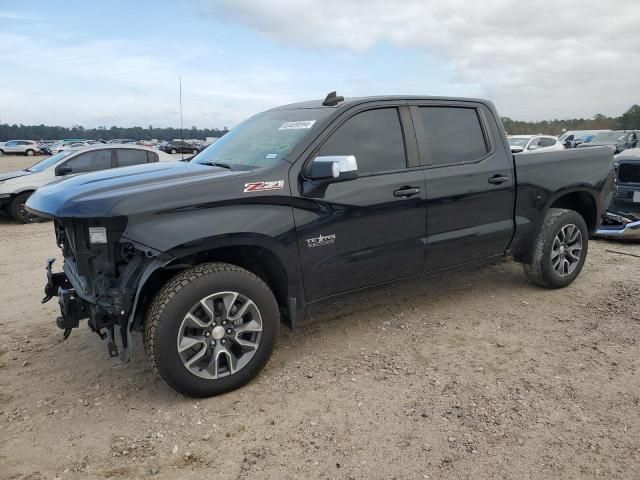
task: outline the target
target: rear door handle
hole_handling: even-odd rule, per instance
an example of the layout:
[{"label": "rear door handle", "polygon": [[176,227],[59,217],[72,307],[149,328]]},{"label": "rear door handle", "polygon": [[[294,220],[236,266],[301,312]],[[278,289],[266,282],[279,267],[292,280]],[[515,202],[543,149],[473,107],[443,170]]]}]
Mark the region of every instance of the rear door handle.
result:
[{"label": "rear door handle", "polygon": [[509,177],[497,174],[493,176],[488,179],[488,182],[495,185],[498,185],[508,181]]},{"label": "rear door handle", "polygon": [[394,191],[393,194],[395,197],[399,197],[406,198],[416,195],[420,193],[420,188],[416,187],[404,187],[402,188]]}]

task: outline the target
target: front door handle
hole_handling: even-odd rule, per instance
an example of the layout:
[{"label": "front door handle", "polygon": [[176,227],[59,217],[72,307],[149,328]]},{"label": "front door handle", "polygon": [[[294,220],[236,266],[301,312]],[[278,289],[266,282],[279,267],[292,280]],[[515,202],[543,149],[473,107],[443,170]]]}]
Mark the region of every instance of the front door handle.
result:
[{"label": "front door handle", "polygon": [[497,174],[488,179],[488,182],[495,185],[498,185],[508,181],[509,177]]},{"label": "front door handle", "polygon": [[402,188],[394,191],[393,194],[395,197],[399,197],[406,198],[416,195],[420,193],[420,188],[418,187],[404,187]]}]

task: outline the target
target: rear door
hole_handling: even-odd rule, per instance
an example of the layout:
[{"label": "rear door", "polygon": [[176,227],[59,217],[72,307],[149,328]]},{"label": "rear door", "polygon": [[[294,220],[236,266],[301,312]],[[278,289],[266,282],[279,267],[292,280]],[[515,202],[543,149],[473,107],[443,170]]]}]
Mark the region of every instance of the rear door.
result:
[{"label": "rear door", "polygon": [[310,157],[334,155],[355,155],[358,165],[358,179],[346,182],[329,184],[319,198],[304,198],[300,180],[295,176],[290,184],[298,184],[300,201],[294,200],[294,213],[306,298],[310,301],[347,291],[421,273],[424,265],[426,220],[424,171],[408,169],[407,159],[412,157],[417,164],[417,150],[408,107],[386,106],[362,110],[345,115],[330,128],[335,128]]},{"label": "rear door", "polygon": [[515,187],[512,157],[504,148],[502,136],[492,111],[482,104],[467,102],[447,103],[423,102],[410,108],[416,131],[421,164],[426,175],[427,201],[427,255],[425,269],[431,271],[502,255],[509,244],[514,228],[513,216]]}]

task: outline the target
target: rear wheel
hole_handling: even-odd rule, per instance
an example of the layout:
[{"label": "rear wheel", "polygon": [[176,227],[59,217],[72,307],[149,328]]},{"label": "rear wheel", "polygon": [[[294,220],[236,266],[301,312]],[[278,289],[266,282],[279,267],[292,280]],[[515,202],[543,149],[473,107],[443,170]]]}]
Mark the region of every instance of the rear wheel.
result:
[{"label": "rear wheel", "polygon": [[31,196],[32,192],[25,192],[16,196],[12,201],[9,207],[10,212],[13,218],[17,221],[21,223],[33,223],[39,221],[39,218],[26,210],[25,205],[27,200]]},{"label": "rear wheel", "polygon": [[174,148],[173,147],[170,151],[171,154],[176,154],[177,152],[178,151]]},{"label": "rear wheel", "polygon": [[547,213],[537,238],[533,257],[530,263],[524,265],[525,274],[535,284],[549,288],[562,288],[573,282],[580,272],[586,259],[588,248],[588,232],[586,224],[582,216],[572,210],[552,208]]},{"label": "rear wheel", "polygon": [[168,385],[177,391],[195,397],[205,397],[220,394],[237,388],[248,382],[265,366],[273,351],[280,322],[278,307],[272,292],[262,280],[250,272],[233,265],[221,263],[210,263],[196,266],[176,276],[162,288],[153,301],[147,313],[144,337],[146,351],[155,370]]},{"label": "rear wheel", "polygon": [[31,149],[27,149],[29,150],[26,150],[26,155],[29,156],[33,156],[35,155],[35,151]]}]

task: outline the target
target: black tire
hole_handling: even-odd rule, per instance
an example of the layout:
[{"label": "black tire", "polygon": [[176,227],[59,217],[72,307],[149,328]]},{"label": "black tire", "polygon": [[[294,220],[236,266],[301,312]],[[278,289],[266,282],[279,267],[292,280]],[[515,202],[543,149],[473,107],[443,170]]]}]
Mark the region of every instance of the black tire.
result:
[{"label": "black tire", "polygon": [[[572,283],[579,274],[585,262],[588,250],[588,231],[584,218],[573,210],[550,208],[546,215],[536,240],[534,253],[531,262],[523,265],[525,273],[531,282],[537,285],[552,289],[562,288]],[[558,273],[553,265],[554,243],[562,229],[572,225],[576,226],[581,236],[581,248],[579,257],[570,273],[562,274]],[[563,256],[566,249],[562,248]]]},{"label": "black tire", "polygon": [[[193,267],[177,275],[164,286],[156,295],[147,312],[144,329],[144,343],[146,352],[156,373],[174,390],[193,397],[208,397],[224,393],[239,388],[251,380],[267,363],[273,351],[278,334],[280,319],[279,309],[273,293],[262,280],[250,272],[234,265],[222,263],[208,263]],[[230,292],[238,292],[251,300],[259,310],[262,323],[262,330],[258,345],[248,363],[235,372],[216,379],[202,378],[188,370],[178,352],[177,344],[185,316],[202,299],[217,292]]]},{"label": "black tire", "polygon": [[9,206],[9,210],[13,218],[17,221],[25,224],[38,222],[40,218],[30,213],[26,210],[24,205],[33,192],[23,192],[15,197],[11,202]]},{"label": "black tire", "polygon": [[170,151],[171,154],[176,154],[177,152],[178,151],[174,148],[173,147]]},{"label": "black tire", "polygon": [[35,155],[35,151],[33,149],[30,149],[26,150],[25,154],[28,156],[33,156]]}]

